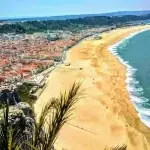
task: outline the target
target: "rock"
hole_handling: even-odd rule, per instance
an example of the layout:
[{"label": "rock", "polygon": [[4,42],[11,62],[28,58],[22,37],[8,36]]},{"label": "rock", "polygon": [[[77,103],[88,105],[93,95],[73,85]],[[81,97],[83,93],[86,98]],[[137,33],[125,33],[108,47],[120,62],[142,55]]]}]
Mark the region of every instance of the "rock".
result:
[{"label": "rock", "polygon": [[7,101],[8,98],[9,100],[10,105],[15,105],[15,104],[20,102],[20,100],[16,89],[12,89],[14,90],[6,90],[0,91],[0,102],[5,104]]},{"label": "rock", "polygon": [[30,105],[29,104],[24,102],[21,102],[17,104],[16,107],[20,110],[22,110],[25,115],[29,117],[34,118],[34,114],[32,109]]},{"label": "rock", "polygon": [[[19,142],[23,143],[25,141],[29,141],[27,142],[31,141],[32,137],[33,134],[32,134],[34,126],[35,126],[35,122],[33,113],[32,109],[28,103],[22,102],[20,103],[16,104],[18,105],[10,106],[9,108],[8,121],[9,125],[13,130],[15,135],[16,132],[17,137],[16,137]],[[0,113],[0,123],[2,123],[4,114],[3,112],[4,112],[1,108]],[[26,145],[22,145],[23,148]]]},{"label": "rock", "polygon": [[33,127],[34,123],[33,113],[31,107],[30,107],[24,103],[25,104],[20,104],[19,102],[19,104],[14,106],[10,106],[9,115],[9,123],[13,128],[17,129],[21,129],[22,131],[26,131],[31,130],[32,132],[31,128]]}]

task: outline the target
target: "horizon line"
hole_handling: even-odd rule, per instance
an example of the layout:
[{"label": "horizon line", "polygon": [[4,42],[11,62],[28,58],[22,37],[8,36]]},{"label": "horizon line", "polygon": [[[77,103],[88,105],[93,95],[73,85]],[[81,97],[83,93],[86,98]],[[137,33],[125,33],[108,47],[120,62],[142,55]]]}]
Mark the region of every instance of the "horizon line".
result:
[{"label": "horizon line", "polygon": [[36,18],[40,18],[47,17],[45,18],[52,17],[56,17],[71,16],[86,15],[96,15],[107,14],[112,13],[127,12],[137,12],[144,11],[142,12],[146,11],[150,11],[150,9],[148,10],[125,10],[115,11],[109,12],[95,13],[85,13],[81,14],[83,13],[79,14],[64,14],[60,15],[62,14],[58,15],[53,15],[47,16],[49,15],[45,16],[47,15],[43,16],[27,16],[13,17],[0,17],[0,20],[17,19],[21,19]]}]

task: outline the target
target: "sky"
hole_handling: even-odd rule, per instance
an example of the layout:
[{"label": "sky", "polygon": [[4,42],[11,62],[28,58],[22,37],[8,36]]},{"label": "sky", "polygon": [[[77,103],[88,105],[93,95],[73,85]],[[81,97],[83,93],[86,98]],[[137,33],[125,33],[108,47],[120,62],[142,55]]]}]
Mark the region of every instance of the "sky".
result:
[{"label": "sky", "polygon": [[119,11],[138,10],[150,10],[150,0],[0,0],[0,18],[10,18],[27,17],[46,16],[71,15],[74,14],[89,14],[102,13]]}]

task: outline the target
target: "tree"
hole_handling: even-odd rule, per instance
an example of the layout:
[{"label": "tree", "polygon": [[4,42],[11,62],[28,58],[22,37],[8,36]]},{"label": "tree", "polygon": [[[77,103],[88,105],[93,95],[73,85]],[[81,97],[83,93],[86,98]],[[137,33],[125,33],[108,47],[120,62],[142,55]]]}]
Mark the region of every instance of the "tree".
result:
[{"label": "tree", "polygon": [[[0,149],[7,150],[48,150],[52,149],[55,142],[58,136],[58,134],[63,125],[70,119],[71,113],[72,110],[74,105],[77,101],[79,98],[81,93],[80,88],[81,84],[77,83],[74,83],[68,92],[65,91],[64,93],[60,94],[60,98],[52,98],[45,106],[39,118],[35,123],[33,127],[32,138],[29,142],[28,138],[23,138],[23,140],[19,140],[23,137],[18,137],[18,132],[14,131],[12,127],[9,124],[9,99],[4,110],[4,112],[3,119],[1,119],[0,128]],[[45,128],[45,125],[47,125],[47,128]]]}]

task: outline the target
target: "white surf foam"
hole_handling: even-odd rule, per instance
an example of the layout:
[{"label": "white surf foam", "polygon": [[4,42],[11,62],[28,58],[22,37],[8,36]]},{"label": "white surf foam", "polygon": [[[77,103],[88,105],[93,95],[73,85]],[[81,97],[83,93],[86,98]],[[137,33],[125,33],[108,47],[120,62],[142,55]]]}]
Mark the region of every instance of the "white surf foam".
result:
[{"label": "white surf foam", "polygon": [[139,34],[148,30],[150,29],[146,29],[132,34],[130,36],[125,38],[119,42],[109,47],[109,51],[118,58],[121,63],[125,66],[126,66],[127,70],[126,77],[126,86],[129,93],[130,99],[138,113],[139,116],[142,122],[149,127],[150,127],[150,109],[146,109],[143,107],[138,105],[149,101],[150,100],[142,96],[143,92],[144,93],[143,89],[140,85],[139,83],[134,76],[137,70],[137,69],[130,66],[129,62],[123,60],[119,54],[118,53],[117,48],[119,47],[123,48],[127,44],[126,42],[130,41],[128,40]]},{"label": "white surf foam", "polygon": [[139,116],[141,120],[144,124],[150,128],[150,117],[146,115],[139,114]]}]

